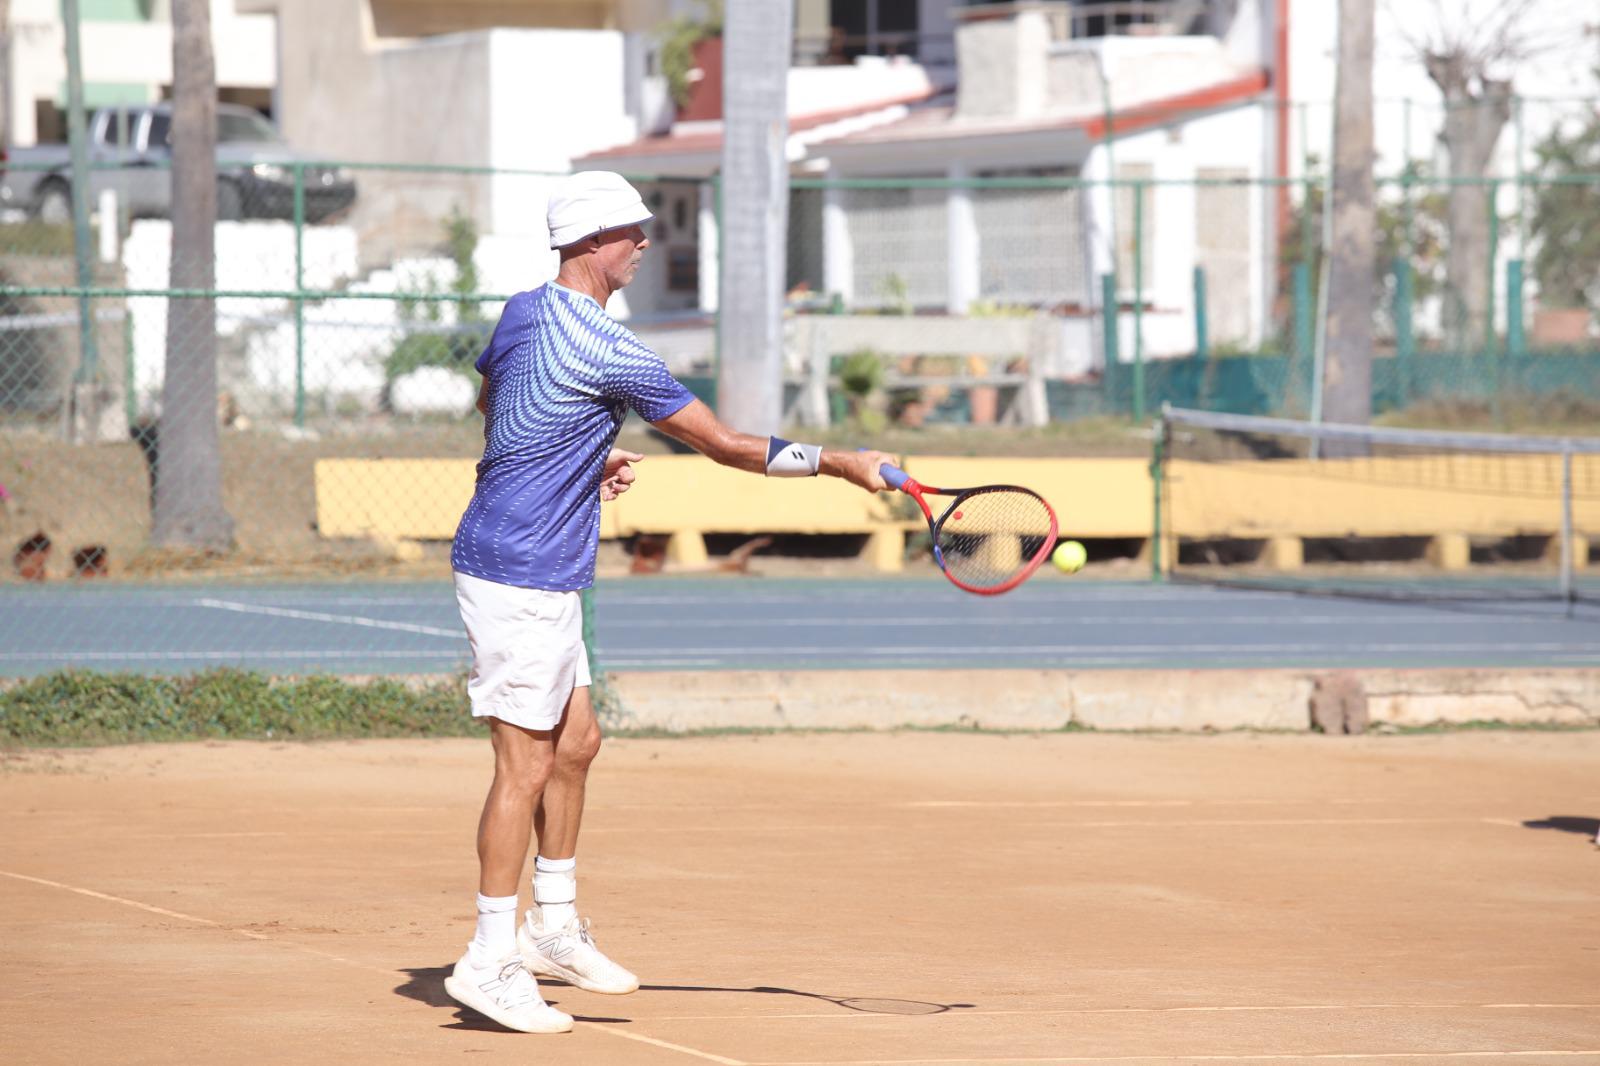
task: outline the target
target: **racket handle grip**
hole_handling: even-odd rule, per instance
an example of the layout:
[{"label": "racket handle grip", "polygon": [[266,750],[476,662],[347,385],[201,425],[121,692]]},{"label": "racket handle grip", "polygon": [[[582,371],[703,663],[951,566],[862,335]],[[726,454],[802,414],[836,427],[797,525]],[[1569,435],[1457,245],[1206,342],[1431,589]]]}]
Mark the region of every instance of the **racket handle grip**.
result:
[{"label": "racket handle grip", "polygon": [[889,487],[896,490],[901,489],[910,479],[908,474],[894,465],[884,462],[880,467],[880,474]]}]

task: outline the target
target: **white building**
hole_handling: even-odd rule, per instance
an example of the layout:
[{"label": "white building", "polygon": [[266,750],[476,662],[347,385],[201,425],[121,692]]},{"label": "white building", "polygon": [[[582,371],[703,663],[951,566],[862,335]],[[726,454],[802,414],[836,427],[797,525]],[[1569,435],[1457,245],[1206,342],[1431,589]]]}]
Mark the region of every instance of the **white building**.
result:
[{"label": "white building", "polygon": [[[173,50],[170,0],[80,0],[80,48],[86,107],[159,102],[171,90]],[[5,126],[10,144],[24,145],[65,139],[66,74],[65,41],[59,0],[10,0],[9,65]],[[277,79],[275,25],[272,19],[239,11],[232,0],[210,0],[216,73],[220,100],[263,109],[269,108]]]},{"label": "white building", "polygon": [[[811,83],[833,75],[829,68],[791,70],[789,155],[795,176],[835,182],[810,190],[800,181],[791,204],[791,280],[861,309],[896,304],[961,316],[982,305],[1024,305],[1053,311],[1069,335],[1046,372],[1062,376],[1091,370],[1101,346],[1093,341],[1103,277],[1115,271],[1122,306],[1141,305],[1143,355],[1178,354],[1194,350],[1194,267],[1205,267],[1213,337],[1252,343],[1265,333],[1274,280],[1268,269],[1279,199],[1268,187],[1226,184],[1275,174],[1281,109],[1273,98],[1273,72],[1279,62],[1273,3],[1150,4],[1146,21],[1119,25],[1080,5],[1039,3],[952,8],[955,69],[859,59],[853,74],[902,80],[901,98],[857,94],[855,108],[819,111],[807,95]],[[580,167],[707,177],[720,166],[721,123],[710,120],[584,156]],[[698,230],[669,225],[659,241],[673,259],[715,237],[704,200]],[[1070,187],[966,188],[957,183],[970,178],[1058,178],[1081,182]],[[701,254],[700,306],[714,306],[714,256]],[[1124,316],[1123,358],[1133,355],[1132,316]],[[1134,271],[1136,213],[1143,233],[1139,274]],[[946,180],[897,189],[888,178]],[[1100,185],[1108,177],[1149,185]],[[668,202],[685,194],[664,188]]]}]

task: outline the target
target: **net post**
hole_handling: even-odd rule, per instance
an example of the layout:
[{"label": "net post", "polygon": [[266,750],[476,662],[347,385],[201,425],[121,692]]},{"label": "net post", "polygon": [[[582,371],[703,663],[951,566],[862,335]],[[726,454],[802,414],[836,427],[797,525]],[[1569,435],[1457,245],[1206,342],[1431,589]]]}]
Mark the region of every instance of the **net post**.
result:
[{"label": "net post", "polygon": [[1152,456],[1150,466],[1150,473],[1152,489],[1152,530],[1150,543],[1151,579],[1154,583],[1164,580],[1166,568],[1162,550],[1163,526],[1164,464],[1169,426],[1164,405],[1162,415],[1152,425]]},{"label": "net post", "polygon": [[1134,422],[1143,422],[1145,415],[1145,387],[1143,357],[1142,319],[1143,289],[1143,223],[1145,182],[1136,180],[1133,187],[1134,195],[1134,261],[1133,265],[1135,294],[1134,305],[1134,324],[1133,413]]},{"label": "net post", "polygon": [[1200,361],[1205,361],[1209,356],[1208,329],[1206,298],[1207,290],[1205,268],[1197,263],[1193,269],[1194,314],[1196,337],[1195,358]]},{"label": "net post", "polygon": [[295,369],[294,424],[298,430],[305,427],[305,363],[304,264],[305,186],[305,163],[296,161],[293,165],[294,180],[293,201],[294,254],[295,258],[294,272],[296,297],[294,301]]},{"label": "net post", "polygon": [[1292,278],[1293,282],[1294,354],[1295,365],[1304,367],[1312,360],[1314,343],[1311,301],[1311,268],[1309,262],[1301,261],[1294,264]]},{"label": "net post", "polygon": [[1514,373],[1519,367],[1526,348],[1522,300],[1524,263],[1521,258],[1508,259],[1506,281],[1507,345],[1507,357]]},{"label": "net post", "polygon": [[1567,606],[1569,617],[1572,612],[1575,600],[1573,572],[1574,568],[1574,552],[1572,470],[1572,449],[1569,443],[1564,443],[1561,454],[1562,470],[1562,512],[1560,542],[1560,596]]},{"label": "net post", "polygon": [[581,635],[593,682],[598,684],[601,674],[595,648],[594,613],[594,591],[592,586],[580,591],[581,621]]},{"label": "net post", "polygon": [[1413,276],[1410,258],[1398,255],[1393,261],[1396,282],[1395,291],[1396,365],[1400,407],[1408,406],[1411,400],[1414,346],[1413,319]]},{"label": "net post", "polygon": [[1503,426],[1502,394],[1505,388],[1505,364],[1500,352],[1495,324],[1497,292],[1496,279],[1496,262],[1499,252],[1499,219],[1496,203],[1499,187],[1498,181],[1491,179],[1488,183],[1488,248],[1486,286],[1486,307],[1484,327],[1484,353],[1494,372],[1495,386],[1491,395],[1492,416],[1496,426]]},{"label": "net post", "polygon": [[1120,370],[1117,303],[1116,294],[1116,276],[1114,272],[1101,275],[1103,348],[1104,369],[1102,379],[1102,388],[1106,398],[1108,409],[1114,406],[1115,383]]}]

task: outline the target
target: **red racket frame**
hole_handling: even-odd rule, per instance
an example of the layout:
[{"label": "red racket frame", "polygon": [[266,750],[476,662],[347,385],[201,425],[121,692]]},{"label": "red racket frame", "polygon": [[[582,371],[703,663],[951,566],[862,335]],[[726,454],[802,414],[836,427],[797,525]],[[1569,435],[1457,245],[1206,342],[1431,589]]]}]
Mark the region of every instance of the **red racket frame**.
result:
[{"label": "red racket frame", "polygon": [[[918,504],[929,524],[935,559],[942,572],[952,584],[966,592],[979,595],[998,595],[1014,589],[1034,573],[1050,555],[1058,539],[1059,527],[1055,510],[1042,496],[1028,488],[1011,485],[991,485],[960,489],[945,489],[924,485],[886,463],[883,472],[889,484],[908,495]],[[964,499],[992,491],[1020,491],[1037,498],[1049,516],[1050,528],[1041,548],[1013,578],[1000,585],[989,587],[976,587],[961,581],[946,568],[938,543],[939,533],[943,523],[959,506]],[[955,497],[936,520],[924,494]]]}]

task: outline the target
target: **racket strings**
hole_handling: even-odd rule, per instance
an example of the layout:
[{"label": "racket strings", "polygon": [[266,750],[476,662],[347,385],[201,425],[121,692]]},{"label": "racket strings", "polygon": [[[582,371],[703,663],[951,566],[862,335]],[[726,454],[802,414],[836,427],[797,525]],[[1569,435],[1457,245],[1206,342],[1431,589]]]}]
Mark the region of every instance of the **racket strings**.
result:
[{"label": "racket strings", "polygon": [[946,571],[960,583],[979,589],[1000,587],[1037,565],[1039,559],[1049,551],[1056,531],[1053,516],[1045,502],[1030,492],[1014,489],[995,489],[960,498],[940,522],[936,543]]}]

